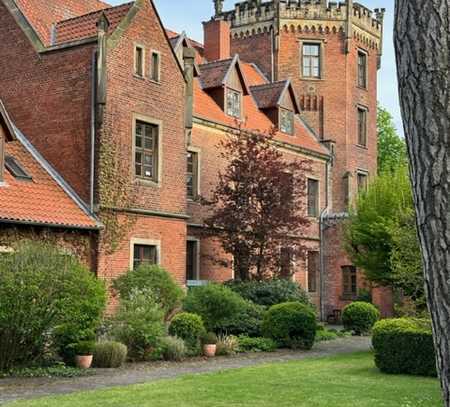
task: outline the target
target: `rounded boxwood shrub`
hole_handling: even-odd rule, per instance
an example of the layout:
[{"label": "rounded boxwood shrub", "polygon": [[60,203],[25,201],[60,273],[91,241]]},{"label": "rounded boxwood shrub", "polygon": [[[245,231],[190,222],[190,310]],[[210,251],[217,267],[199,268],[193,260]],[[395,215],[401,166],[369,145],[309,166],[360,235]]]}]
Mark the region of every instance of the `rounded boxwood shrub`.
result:
[{"label": "rounded boxwood shrub", "polygon": [[222,333],[223,327],[229,320],[233,318],[243,309],[247,306],[246,301],[239,295],[226,286],[218,284],[209,284],[205,286],[192,288],[189,292],[184,302],[184,310],[188,312],[200,315],[207,330],[217,333]]},{"label": "rounded boxwood shrub", "polygon": [[125,362],[127,357],[127,347],[123,344],[118,342],[110,341],[104,341],[96,344],[94,348],[94,352],[93,363],[95,367],[102,368],[118,368],[122,366]]},{"label": "rounded boxwood shrub", "polygon": [[166,315],[166,319],[170,317],[176,309],[180,308],[185,295],[183,290],[166,270],[157,265],[142,265],[137,268],[120,277],[113,282],[113,288],[119,293],[121,298],[126,299],[136,290],[151,290],[156,301],[160,304]]},{"label": "rounded boxwood shrub", "polygon": [[181,338],[170,336],[162,338],[161,344],[163,356],[164,360],[171,361],[182,361],[187,353],[187,349],[184,341]]},{"label": "rounded boxwood shrub", "polygon": [[185,343],[188,349],[189,354],[196,354],[200,352],[201,338],[205,335],[206,331],[202,319],[199,315],[191,313],[184,312],[178,314],[173,318],[169,327],[169,334],[175,337],[181,338]]},{"label": "rounded boxwood shrub", "polygon": [[263,306],[259,305],[247,300],[245,300],[238,312],[229,318],[223,319],[221,323],[217,325],[216,330],[219,334],[226,335],[233,335],[237,336],[242,335],[246,335],[252,337],[256,337],[261,336],[261,327],[264,314],[266,310]]},{"label": "rounded boxwood shrub", "polygon": [[437,376],[436,367],[434,346],[431,325],[430,321],[404,318],[397,319],[388,319],[377,322],[373,329],[373,335],[372,342],[375,354],[375,364],[382,372],[396,374],[405,374],[429,376]]},{"label": "rounded boxwood shrub", "polygon": [[356,335],[360,335],[369,333],[374,325],[380,318],[380,314],[377,308],[373,305],[369,303],[365,302],[353,302],[345,307],[343,311],[342,318],[343,325],[346,330],[353,331]]},{"label": "rounded boxwood shrub", "polygon": [[72,361],[76,346],[79,342],[93,340],[100,325],[106,302],[106,291],[103,283],[74,257],[51,244],[23,241],[12,254],[0,256],[0,370],[6,370],[26,364],[38,364],[45,358],[51,344],[68,361]]},{"label": "rounded boxwood shrub", "polygon": [[254,303],[267,307],[286,302],[299,302],[307,305],[311,305],[307,294],[305,290],[303,290],[299,284],[293,281],[285,279],[273,279],[269,280],[257,281],[244,281],[232,280],[224,284],[244,298],[253,302]]},{"label": "rounded boxwood shrub", "polygon": [[289,302],[272,306],[267,312],[264,317],[262,328],[264,336],[275,340],[280,347],[286,347],[306,349],[311,349],[315,339],[317,326],[315,313],[311,308],[298,302]]}]

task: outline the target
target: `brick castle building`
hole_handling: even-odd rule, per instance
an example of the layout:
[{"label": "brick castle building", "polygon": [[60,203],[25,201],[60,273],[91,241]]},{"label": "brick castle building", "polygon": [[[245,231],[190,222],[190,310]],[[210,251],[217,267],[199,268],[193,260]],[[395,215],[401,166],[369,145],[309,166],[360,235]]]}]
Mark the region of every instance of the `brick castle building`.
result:
[{"label": "brick castle building", "polygon": [[[342,248],[341,224],[347,209],[359,188],[365,188],[377,165],[376,108],[377,71],[381,60],[383,11],[373,12],[350,0],[339,4],[324,1],[243,1],[230,11],[223,11],[223,1],[215,1],[215,16],[204,24],[204,44],[197,43],[185,35],[165,30],[152,0],[138,0],[114,7],[97,0],[0,0],[0,96],[14,125],[71,190],[71,197],[81,204],[93,224],[88,234],[91,249],[85,259],[99,277],[110,281],[141,262],[160,263],[183,285],[207,281],[225,281],[234,277],[232,268],[217,260],[228,259],[217,239],[203,236],[205,212],[197,197],[209,195],[224,164],[219,158],[218,143],[231,131],[235,131],[237,119],[247,132],[265,132],[276,126],[275,143],[288,161],[298,157],[310,160],[311,165],[305,202],[312,224],[300,239],[308,249],[307,259],[288,258],[286,263],[295,279],[308,291],[324,318],[356,297],[365,284],[361,275],[349,262]],[[374,298],[385,314],[389,313],[390,298],[382,289],[373,289]],[[2,184],[0,190],[0,239],[6,228],[2,221]],[[25,227],[18,218],[16,227]]]}]

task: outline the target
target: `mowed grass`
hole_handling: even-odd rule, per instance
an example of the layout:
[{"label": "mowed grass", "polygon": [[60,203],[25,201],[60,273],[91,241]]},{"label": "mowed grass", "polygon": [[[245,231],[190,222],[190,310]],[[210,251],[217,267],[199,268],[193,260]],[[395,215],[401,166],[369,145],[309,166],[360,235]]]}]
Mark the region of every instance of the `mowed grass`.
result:
[{"label": "mowed grass", "polygon": [[423,407],[442,406],[438,382],[436,379],[404,376],[383,375],[374,366],[373,357],[369,352],[311,360],[265,365],[210,374],[184,376],[174,380],[165,380],[142,385],[115,388],[13,403],[10,407],[96,407],[100,406],[117,407],[236,407],[240,406],[277,407],[352,407]]}]

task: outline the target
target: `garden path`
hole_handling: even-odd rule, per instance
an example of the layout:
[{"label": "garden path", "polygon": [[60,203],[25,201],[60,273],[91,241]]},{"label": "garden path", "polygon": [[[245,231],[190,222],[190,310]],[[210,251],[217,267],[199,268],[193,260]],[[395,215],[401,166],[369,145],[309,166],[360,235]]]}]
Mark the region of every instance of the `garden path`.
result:
[{"label": "garden path", "polygon": [[129,364],[119,369],[96,369],[94,376],[74,378],[16,378],[0,379],[0,405],[19,399],[27,399],[59,394],[65,394],[80,391],[85,391],[103,388],[152,382],[158,380],[177,377],[187,374],[196,374],[214,372],[230,369],[234,369],[270,363],[274,363],[336,355],[370,350],[370,338],[364,337],[347,337],[328,342],[321,342],[315,345],[311,351],[295,351],[283,350],[272,353],[257,353],[241,354],[230,357],[219,357],[211,359],[198,358],[179,363],[170,362]]}]

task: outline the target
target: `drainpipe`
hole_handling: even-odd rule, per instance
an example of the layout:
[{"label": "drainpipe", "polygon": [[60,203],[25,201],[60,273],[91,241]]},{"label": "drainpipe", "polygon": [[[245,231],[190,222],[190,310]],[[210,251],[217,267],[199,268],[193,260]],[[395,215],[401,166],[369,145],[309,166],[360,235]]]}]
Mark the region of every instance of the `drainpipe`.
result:
[{"label": "drainpipe", "polygon": [[193,108],[194,96],[193,87],[195,64],[195,49],[186,47],[183,50],[184,70],[184,74],[186,83],[185,94],[185,123],[186,139],[186,143],[188,146],[192,143],[191,137],[193,125]]},{"label": "drainpipe", "polygon": [[95,124],[96,120],[96,77],[97,77],[96,64],[97,59],[96,52],[94,49],[92,57],[92,67],[91,96],[91,113],[90,128],[91,146],[90,153],[91,157],[90,168],[90,210],[93,214],[94,210],[94,196],[95,190],[94,186],[95,180],[95,148],[96,126]]},{"label": "drainpipe", "polygon": [[330,161],[326,161],[326,171],[325,175],[326,179],[325,186],[326,184],[326,203],[325,208],[321,211],[319,220],[320,236],[320,257],[319,261],[320,265],[320,320],[323,321],[326,319],[324,305],[325,287],[325,271],[324,248],[324,234],[326,227],[325,221],[330,209],[330,204],[329,193],[330,189],[329,185],[330,175],[330,168],[331,164]]}]

